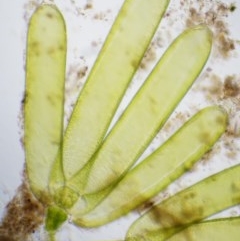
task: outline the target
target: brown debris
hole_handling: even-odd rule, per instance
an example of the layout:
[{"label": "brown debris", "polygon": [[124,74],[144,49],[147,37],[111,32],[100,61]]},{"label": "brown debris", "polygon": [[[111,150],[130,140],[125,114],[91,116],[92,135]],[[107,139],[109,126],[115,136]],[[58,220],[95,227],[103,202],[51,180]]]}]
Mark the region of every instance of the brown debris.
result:
[{"label": "brown debris", "polygon": [[147,69],[149,64],[153,62],[155,59],[156,61],[156,54],[155,47],[156,47],[154,42],[153,42],[145,53],[143,58],[140,64],[140,68],[143,69]]},{"label": "brown debris", "polygon": [[102,11],[95,14],[94,13],[93,19],[98,20],[104,21],[108,21],[108,16],[111,11],[109,10],[105,10],[107,11]]},{"label": "brown debris", "polygon": [[220,2],[214,2],[208,6],[202,5],[190,7],[189,11],[189,15],[186,21],[186,26],[189,27],[199,24],[203,24],[204,23],[208,25],[212,29],[215,39],[215,43],[216,47],[215,51],[217,51],[219,55],[225,58],[229,57],[231,51],[235,49],[235,45],[234,40],[230,38],[229,33],[228,25],[225,19],[229,13],[233,11],[235,5],[231,4],[227,5]]},{"label": "brown debris", "polygon": [[224,32],[221,32],[216,35],[216,37],[217,45],[219,53],[224,57],[228,57],[229,53],[233,50],[235,49],[235,45],[233,40],[224,34]]},{"label": "brown debris", "polygon": [[77,73],[77,78],[80,79],[84,77],[85,77],[86,73],[87,73],[88,67],[86,66],[84,66],[78,70]]},{"label": "brown debris", "polygon": [[229,97],[234,97],[238,95],[239,95],[240,91],[240,86],[236,79],[236,76],[232,75],[234,76],[227,76],[224,81],[223,88],[224,97],[226,98]]},{"label": "brown debris", "polygon": [[19,188],[15,196],[8,204],[6,208],[6,212],[1,224],[0,229],[0,241],[21,241],[26,239],[30,234],[34,233],[37,228],[43,223],[45,213],[45,209],[41,203],[34,197],[30,190],[28,186],[25,181]]},{"label": "brown debris", "polygon": [[88,4],[87,2],[84,8],[85,10],[90,9],[94,8],[93,7],[93,3],[89,1]]}]

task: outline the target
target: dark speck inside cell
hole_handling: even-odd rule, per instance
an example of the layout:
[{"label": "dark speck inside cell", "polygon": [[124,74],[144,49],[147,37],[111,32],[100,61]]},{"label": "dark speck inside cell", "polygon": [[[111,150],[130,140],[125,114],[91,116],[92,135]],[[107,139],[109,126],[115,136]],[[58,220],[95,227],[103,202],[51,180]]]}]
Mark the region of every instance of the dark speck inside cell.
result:
[{"label": "dark speck inside cell", "polygon": [[53,14],[51,13],[46,13],[46,16],[49,18],[53,18]]}]

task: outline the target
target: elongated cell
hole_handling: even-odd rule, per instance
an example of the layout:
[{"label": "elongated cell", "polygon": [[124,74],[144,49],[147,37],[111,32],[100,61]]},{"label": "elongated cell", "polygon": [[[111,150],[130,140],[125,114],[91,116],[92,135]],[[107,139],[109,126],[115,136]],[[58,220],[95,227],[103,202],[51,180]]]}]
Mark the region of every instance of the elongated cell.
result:
[{"label": "elongated cell", "polygon": [[[189,89],[207,61],[212,45],[212,33],[206,26],[202,25],[184,31],[170,46],[158,63],[143,85],[127,108],[106,139],[99,150],[85,168],[74,176],[68,183],[69,186],[83,194],[89,194],[98,192],[117,181],[135,162],[147,147],[168,118],[177,105]],[[85,184],[82,191],[79,185],[81,179],[85,179]]]},{"label": "elongated cell", "polygon": [[63,127],[63,109],[64,89],[65,73],[66,51],[66,32],[64,20],[58,9],[53,5],[44,4],[39,7],[33,15],[30,21],[29,25],[27,41],[26,70],[26,87],[24,105],[24,139],[26,159],[27,172],[32,191],[39,198],[47,203],[47,191],[50,171],[58,151],[61,146]]},{"label": "elongated cell", "polygon": [[127,213],[145,202],[165,188],[168,185],[181,175],[206,153],[206,152],[210,150],[214,144],[225,130],[227,125],[227,114],[220,108],[215,106],[203,109],[194,116],[187,122],[171,137],[151,155],[144,160],[136,167],[132,170],[120,181],[106,198],[94,209],[85,215],[76,219],[76,222],[89,227],[102,225],[111,221]]},{"label": "elongated cell", "polygon": [[[129,1],[125,1],[111,29],[95,63],[91,71],[84,87],[80,94],[74,109],[64,137],[63,148],[63,163],[60,158],[57,159],[52,172],[50,185],[53,190],[64,185],[64,180],[63,176],[68,180],[84,166],[92,156],[101,143],[104,136],[119,104],[151,40],[168,5],[169,0],[158,1],[158,0],[133,0]],[[63,173],[61,173],[61,167],[63,167]],[[78,185],[81,185],[82,180]]]},{"label": "elongated cell", "polygon": [[233,218],[224,218],[201,222],[194,224],[186,228],[166,240],[169,241],[221,241],[225,241],[227,240],[236,241],[240,240],[240,231],[239,227],[240,223],[240,219],[239,217],[235,217]]},{"label": "elongated cell", "polygon": [[234,166],[209,177],[182,191],[155,206],[148,212],[132,224],[127,234],[126,241],[134,241],[136,240],[141,241],[145,240],[152,241],[159,240],[157,241],[165,240],[181,230],[185,227],[232,206],[239,204],[240,200],[240,165]]},{"label": "elongated cell", "polygon": [[[125,174],[127,170],[134,162],[141,153],[147,147],[149,142],[159,130],[173,110],[183,97],[194,81],[203,67],[207,60],[211,49],[212,39],[212,34],[206,26],[200,26],[186,30],[173,42],[148,78],[140,91],[139,91],[122,117],[117,123],[113,130],[109,135],[99,151],[91,162],[79,173],[68,184],[77,190],[82,179],[86,182],[85,190],[81,190],[81,198],[72,209],[70,212],[77,218],[95,207],[112,189],[118,178]],[[191,59],[190,64],[187,60]]]}]

